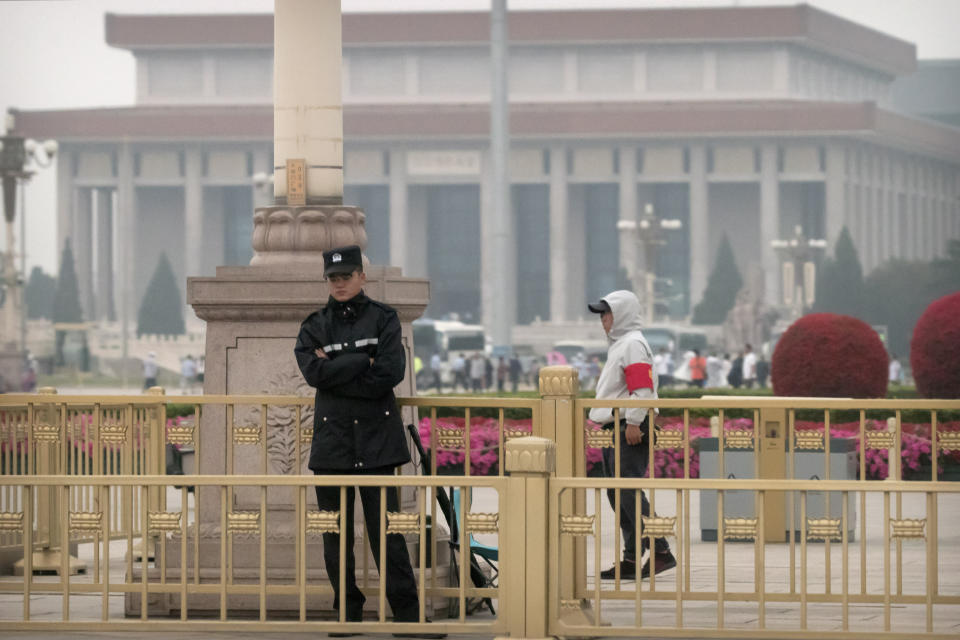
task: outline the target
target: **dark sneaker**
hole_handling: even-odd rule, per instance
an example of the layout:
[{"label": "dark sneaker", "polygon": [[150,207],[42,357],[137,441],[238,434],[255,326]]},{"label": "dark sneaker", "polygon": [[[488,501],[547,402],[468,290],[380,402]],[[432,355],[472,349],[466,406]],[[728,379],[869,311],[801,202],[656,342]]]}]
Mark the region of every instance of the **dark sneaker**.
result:
[{"label": "dark sneaker", "polygon": [[[655,574],[659,575],[661,573],[676,567],[676,559],[669,550],[665,552],[652,554],[655,570]],[[641,579],[645,579],[649,578],[650,572],[650,557],[644,565],[641,572]]]},{"label": "dark sneaker", "polygon": [[[620,564],[620,578],[623,580],[634,580],[636,577],[636,561],[624,560]],[[610,568],[601,572],[601,578],[611,580],[615,579],[616,565]]]}]

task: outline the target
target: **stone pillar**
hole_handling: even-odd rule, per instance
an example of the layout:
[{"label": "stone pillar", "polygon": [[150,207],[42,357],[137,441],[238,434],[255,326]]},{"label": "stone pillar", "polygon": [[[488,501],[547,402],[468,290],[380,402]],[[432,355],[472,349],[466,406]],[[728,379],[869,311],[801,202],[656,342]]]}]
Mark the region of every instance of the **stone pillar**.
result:
[{"label": "stone pillar", "polygon": [[74,213],[73,235],[71,243],[76,271],[80,304],[84,320],[93,320],[95,313],[93,282],[93,214],[92,189],[83,188],[76,190],[76,207]]},{"label": "stone pillar", "polygon": [[568,194],[566,152],[562,146],[558,145],[550,148],[549,219],[550,253],[550,319],[554,322],[561,322],[568,319],[567,311],[568,287],[567,272],[575,267],[568,260],[566,253],[568,233]]},{"label": "stone pillar", "polygon": [[586,220],[588,215],[586,211],[584,185],[574,185],[567,188],[568,200],[566,215],[566,241],[561,255],[567,263],[565,288],[567,293],[565,311],[567,320],[578,320],[588,313],[586,309],[586,237],[587,229]]},{"label": "stone pillar", "polygon": [[133,166],[132,153],[129,145],[124,143],[119,150],[117,199],[117,214],[116,219],[119,255],[119,264],[126,266],[119,271],[119,315],[126,334],[130,329],[130,324],[136,322],[136,302],[133,298],[132,284],[133,280],[133,257],[136,222],[136,196],[133,181]]},{"label": "stone pillar", "polygon": [[[390,150],[389,155],[389,189],[390,251],[391,263],[401,267],[405,273],[425,275],[426,271],[420,272],[412,270],[408,260],[408,248],[411,244],[408,229],[407,209],[409,194],[406,167],[406,152],[402,150]],[[422,243],[414,243],[414,246],[426,246]]]},{"label": "stone pillar", "polygon": [[845,173],[844,150],[839,144],[829,144],[826,149],[825,186],[825,238],[832,247],[836,241],[845,223],[844,198],[844,192],[846,181]]},{"label": "stone pillar", "polygon": [[201,254],[203,250],[203,188],[201,184],[202,164],[200,149],[196,147],[190,147],[185,152],[184,200],[185,206],[185,224],[183,240],[185,248],[185,265],[187,274],[199,274],[202,270]]},{"label": "stone pillar", "polygon": [[343,194],[343,136],[341,90],[341,20],[339,0],[276,0],[274,19],[274,193],[277,204],[287,204],[287,184],[286,161],[290,159],[305,159],[306,199],[308,204],[341,204]]},{"label": "stone pillar", "polygon": [[761,265],[764,276],[764,295],[769,305],[782,303],[781,286],[781,266],[771,242],[788,231],[779,229],[779,188],[777,154],[777,147],[772,144],[765,144],[761,149],[760,192],[760,215]]},{"label": "stone pillar", "polygon": [[702,298],[714,262],[710,260],[709,241],[710,236],[708,209],[708,187],[706,171],[706,157],[705,148],[701,145],[692,145],[690,149],[690,195],[689,200],[690,212],[689,219],[690,255],[690,298],[691,306],[696,305]]},{"label": "stone pillar", "polygon": [[[255,254],[248,267],[217,267],[215,277],[187,277],[187,299],[198,317],[206,322],[204,394],[313,395],[298,369],[293,350],[302,320],[325,305],[330,293],[322,277],[323,251],[352,243],[366,248],[365,216],[360,208],[342,205],[340,89],[340,4],[332,0],[277,0],[275,7],[275,204],[256,209],[252,242]],[[403,277],[398,267],[370,265],[365,258],[366,295],[396,308],[402,325],[402,339],[407,358],[406,376],[396,390],[397,395],[415,395],[411,322],[422,314],[429,301],[428,281]],[[259,423],[259,408],[239,407],[231,421],[224,405],[207,405],[202,415],[199,431],[200,474],[246,473],[260,469],[260,447],[233,447],[232,459],[227,461],[228,440],[235,424]],[[292,492],[274,488],[268,490],[267,575],[270,581],[293,579],[295,568],[291,561],[295,536],[295,501]],[[312,408],[302,412],[300,424],[279,412],[267,412],[265,437],[270,474],[305,474],[307,456],[297,461],[290,444],[312,425]],[[198,487],[198,520],[201,554],[201,579],[219,577],[220,517],[218,489]],[[287,205],[286,159],[306,159],[306,205]],[[259,570],[259,541],[233,542],[233,566],[241,573]],[[237,491],[230,509],[260,511],[260,503],[251,492]],[[190,609],[207,610],[219,607],[218,596],[191,596]],[[231,595],[228,606],[232,610],[258,610],[257,599]],[[270,599],[270,610],[297,610],[296,596]],[[167,547],[168,576],[178,575],[178,552]],[[310,611],[331,611],[331,598],[311,599]],[[307,542],[307,554],[318,559],[323,554],[318,540]],[[366,549],[360,548],[360,526],[355,547],[360,568]],[[178,606],[174,594],[156,606],[160,609]],[[310,583],[326,580],[324,572],[311,569]],[[416,422],[412,409],[405,409],[404,423]],[[315,509],[315,496],[308,492],[308,507]],[[368,606],[376,608],[377,598],[368,598]]]},{"label": "stone pillar", "polygon": [[428,251],[422,250],[428,244],[428,213],[427,192],[428,186],[420,185],[404,189],[407,194],[408,208],[406,214],[406,227],[401,237],[405,237],[405,246],[406,260],[402,266],[404,273],[411,277],[427,278],[429,274]]},{"label": "stone pillar", "polygon": [[[625,220],[636,221],[638,213],[637,193],[636,147],[632,145],[625,145],[618,148],[619,158],[619,220]],[[637,245],[634,234],[619,232],[620,265],[632,279],[634,291],[638,291],[642,283],[637,279],[638,267]]]},{"label": "stone pillar", "polygon": [[113,199],[114,191],[110,189],[97,189],[96,194],[96,232],[97,258],[96,315],[91,319],[102,320],[112,320],[115,315],[113,270],[114,266],[113,255]]}]

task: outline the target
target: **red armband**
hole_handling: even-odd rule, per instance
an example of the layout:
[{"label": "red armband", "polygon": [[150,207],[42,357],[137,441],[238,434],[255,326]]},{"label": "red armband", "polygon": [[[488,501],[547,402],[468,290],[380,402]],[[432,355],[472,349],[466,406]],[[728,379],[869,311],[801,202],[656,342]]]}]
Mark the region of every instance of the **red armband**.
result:
[{"label": "red armband", "polygon": [[648,363],[634,363],[624,368],[626,383],[629,393],[632,393],[638,389],[654,389],[652,365]]}]

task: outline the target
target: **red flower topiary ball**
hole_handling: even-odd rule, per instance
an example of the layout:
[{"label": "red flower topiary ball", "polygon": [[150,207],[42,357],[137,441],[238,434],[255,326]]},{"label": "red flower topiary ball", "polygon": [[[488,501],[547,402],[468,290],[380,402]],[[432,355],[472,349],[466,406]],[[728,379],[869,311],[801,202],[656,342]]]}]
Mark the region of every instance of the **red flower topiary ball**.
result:
[{"label": "red flower topiary ball", "polygon": [[943,297],[931,303],[917,322],[912,336],[910,362],[917,389],[923,396],[931,398],[960,398],[960,292]]},{"label": "red flower topiary ball", "polygon": [[805,315],[789,327],[779,340],[772,358],[771,374],[774,393],[779,396],[844,397],[861,398],[882,397],[886,395],[888,376],[888,355],[876,331],[859,319],[850,316],[828,313]]}]

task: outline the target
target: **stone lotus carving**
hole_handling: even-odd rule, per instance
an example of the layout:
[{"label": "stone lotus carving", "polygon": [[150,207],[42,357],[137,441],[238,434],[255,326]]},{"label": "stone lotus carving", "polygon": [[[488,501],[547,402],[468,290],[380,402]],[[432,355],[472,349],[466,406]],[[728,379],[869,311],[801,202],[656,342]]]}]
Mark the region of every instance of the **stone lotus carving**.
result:
[{"label": "stone lotus carving", "polygon": [[577,372],[574,367],[563,365],[555,365],[541,368],[539,375],[539,385],[541,394],[550,396],[563,395],[576,395],[579,391],[579,380]]},{"label": "stone lotus carving", "polygon": [[[306,463],[306,456],[309,452],[309,443],[312,431],[314,409],[312,405],[300,407],[300,421],[297,425],[297,406],[268,406],[266,425],[266,442],[268,463],[273,472],[284,475],[302,472],[301,466]],[[270,395],[293,395],[311,397],[313,392],[300,373],[291,363],[289,368],[275,373],[268,378],[266,388],[263,393]],[[252,410],[251,422],[259,425],[261,420],[259,405]],[[303,459],[299,465],[296,459],[297,437],[301,438]]]},{"label": "stone lotus carving", "polygon": [[365,215],[359,207],[308,205],[298,207],[282,206],[262,207],[255,210],[252,243],[254,254],[250,264],[255,265],[283,264],[293,262],[322,262],[322,252],[335,247],[356,244],[362,248],[366,248]]}]

